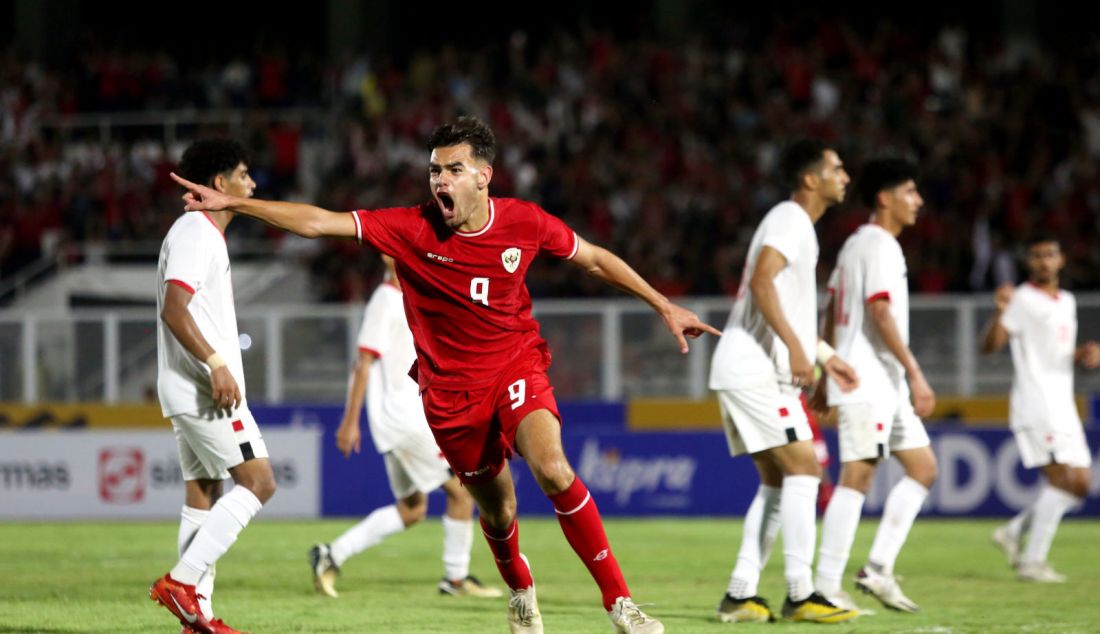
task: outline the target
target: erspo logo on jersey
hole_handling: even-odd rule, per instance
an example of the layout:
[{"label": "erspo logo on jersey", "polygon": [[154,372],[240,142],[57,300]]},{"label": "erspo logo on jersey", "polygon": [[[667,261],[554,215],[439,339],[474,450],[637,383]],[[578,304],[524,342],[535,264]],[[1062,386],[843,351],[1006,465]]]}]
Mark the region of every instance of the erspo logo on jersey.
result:
[{"label": "erspo logo on jersey", "polygon": [[427,252],[426,256],[431,260],[443,263],[453,263],[456,261],[452,258],[436,254],[432,252]]},{"label": "erspo logo on jersey", "polygon": [[133,447],[108,447],[100,450],[98,464],[99,497],[105,502],[123,504],[133,504],[141,501],[145,498],[144,453],[141,449]]}]

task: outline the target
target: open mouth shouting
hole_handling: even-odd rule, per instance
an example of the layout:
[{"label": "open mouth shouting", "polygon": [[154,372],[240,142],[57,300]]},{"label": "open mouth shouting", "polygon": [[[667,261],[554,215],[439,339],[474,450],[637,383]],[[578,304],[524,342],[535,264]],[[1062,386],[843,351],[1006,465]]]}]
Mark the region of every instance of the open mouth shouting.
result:
[{"label": "open mouth shouting", "polygon": [[441,192],[437,192],[436,197],[443,217],[445,221],[451,221],[455,216],[455,205],[453,197],[449,193]]}]

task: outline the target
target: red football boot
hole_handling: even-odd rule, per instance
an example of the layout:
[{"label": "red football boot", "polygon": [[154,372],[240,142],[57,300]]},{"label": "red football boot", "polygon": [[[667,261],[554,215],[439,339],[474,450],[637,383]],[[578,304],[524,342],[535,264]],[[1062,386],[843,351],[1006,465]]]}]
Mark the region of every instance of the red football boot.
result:
[{"label": "red football boot", "polygon": [[182,584],[176,581],[167,574],[152,584],[149,592],[151,600],[158,602],[176,616],[185,628],[189,628],[200,634],[215,634],[213,627],[203,614],[198,603],[199,595],[197,595],[195,586]]}]

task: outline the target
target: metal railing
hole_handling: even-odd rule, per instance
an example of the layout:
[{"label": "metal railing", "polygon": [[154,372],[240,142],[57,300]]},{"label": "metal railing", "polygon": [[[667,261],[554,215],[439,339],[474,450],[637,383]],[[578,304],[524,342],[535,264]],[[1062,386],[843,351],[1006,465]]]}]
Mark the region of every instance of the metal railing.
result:
[{"label": "metal railing", "polygon": [[[149,308],[0,311],[0,400],[29,402],[94,400],[110,403],[140,401],[155,397],[156,359],[150,352],[155,341],[156,314]],[[680,355],[660,319],[643,303],[626,299],[607,300],[543,300],[535,303],[535,312],[555,359],[550,374],[559,398],[618,400],[634,396],[704,397],[707,393],[706,380],[715,339],[709,336],[692,343],[690,354]],[[256,308],[242,307],[238,315],[248,391],[252,400],[276,403],[287,401],[340,401],[344,398],[347,374],[355,353],[355,339],[362,314],[362,306],[310,304]],[[985,357],[978,354],[977,339],[993,308],[989,296],[949,296],[912,297],[911,344],[935,390],[944,395],[1006,394],[1012,374],[1008,353]],[[1100,294],[1078,295],[1079,339],[1100,339]],[[680,302],[720,329],[724,325],[731,302],[730,298],[681,298]],[[1100,392],[1100,372],[1077,372],[1078,392]]]}]

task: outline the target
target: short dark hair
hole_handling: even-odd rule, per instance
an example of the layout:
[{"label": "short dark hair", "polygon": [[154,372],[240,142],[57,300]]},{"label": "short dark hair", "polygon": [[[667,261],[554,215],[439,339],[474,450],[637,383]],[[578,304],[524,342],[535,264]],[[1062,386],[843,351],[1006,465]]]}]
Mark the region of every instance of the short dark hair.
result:
[{"label": "short dark hair", "polygon": [[880,192],[894,188],[911,180],[915,182],[919,175],[919,169],[912,161],[899,157],[882,157],[871,160],[864,165],[860,176],[858,188],[861,201],[868,207],[874,210],[877,206],[877,197]]},{"label": "short dark hair", "polygon": [[190,181],[212,187],[214,178],[219,174],[235,169],[241,163],[248,164],[248,154],[241,144],[234,140],[217,138],[218,139],[204,139],[193,142],[185,151],[178,166],[181,176]]},{"label": "short dark hair", "polygon": [[1047,243],[1054,243],[1061,248],[1060,241],[1057,235],[1050,232],[1042,231],[1030,235],[1025,242],[1025,247],[1028,250],[1040,244]]},{"label": "short dark hair", "polygon": [[789,143],[782,152],[779,163],[779,171],[783,184],[793,190],[798,190],[801,186],[801,177],[808,171],[815,168],[824,158],[824,152],[829,148],[822,140],[814,138],[802,138]]},{"label": "short dark hair", "polygon": [[441,125],[435,129],[429,140],[429,150],[433,150],[438,147],[450,147],[465,143],[470,145],[474,157],[483,160],[491,165],[495,159],[496,149],[495,136],[490,127],[478,118],[473,116],[461,116],[454,122]]}]

